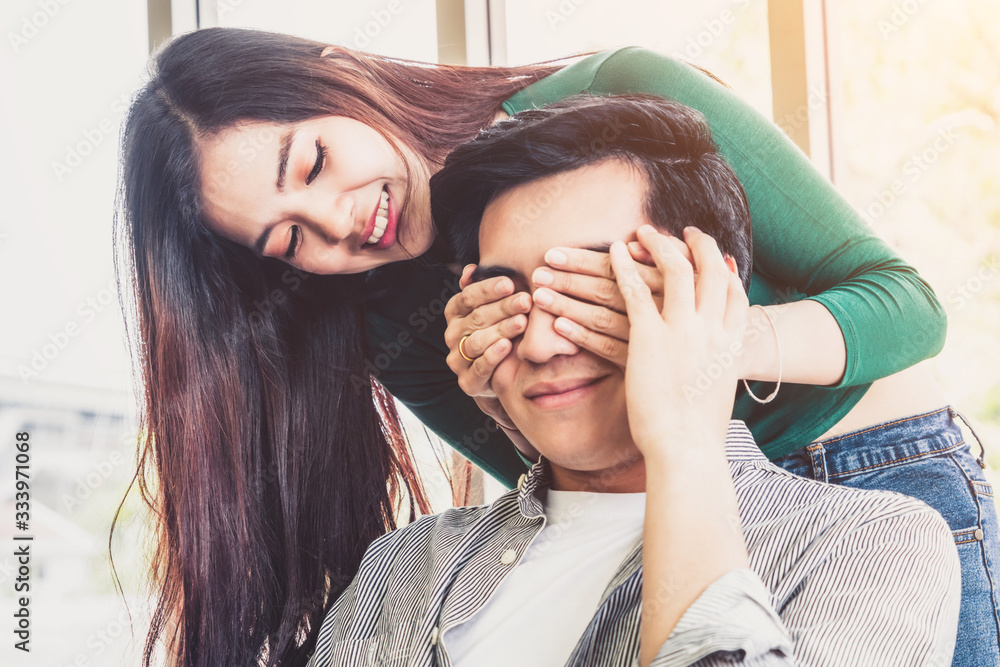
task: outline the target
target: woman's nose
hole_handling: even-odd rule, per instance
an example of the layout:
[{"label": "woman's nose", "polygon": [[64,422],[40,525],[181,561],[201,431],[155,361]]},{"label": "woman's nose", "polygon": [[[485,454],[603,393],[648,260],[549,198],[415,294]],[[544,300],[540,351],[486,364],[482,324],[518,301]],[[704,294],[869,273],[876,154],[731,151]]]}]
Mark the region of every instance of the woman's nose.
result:
[{"label": "woman's nose", "polygon": [[324,242],[330,245],[335,245],[341,243],[353,233],[363,231],[358,228],[355,201],[353,197],[345,194],[335,197],[332,202],[328,200],[325,206],[320,205],[313,217],[316,232]]}]

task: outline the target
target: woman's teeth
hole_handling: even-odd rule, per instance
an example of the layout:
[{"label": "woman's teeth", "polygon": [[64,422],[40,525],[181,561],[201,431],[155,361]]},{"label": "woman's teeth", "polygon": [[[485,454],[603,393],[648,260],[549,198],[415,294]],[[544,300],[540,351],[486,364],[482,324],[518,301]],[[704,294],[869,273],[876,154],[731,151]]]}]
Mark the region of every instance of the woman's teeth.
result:
[{"label": "woman's teeth", "polygon": [[388,202],[389,196],[385,188],[381,192],[381,197],[379,207],[376,214],[375,222],[375,226],[371,235],[366,242],[368,244],[375,244],[380,240],[384,233],[388,223]]}]

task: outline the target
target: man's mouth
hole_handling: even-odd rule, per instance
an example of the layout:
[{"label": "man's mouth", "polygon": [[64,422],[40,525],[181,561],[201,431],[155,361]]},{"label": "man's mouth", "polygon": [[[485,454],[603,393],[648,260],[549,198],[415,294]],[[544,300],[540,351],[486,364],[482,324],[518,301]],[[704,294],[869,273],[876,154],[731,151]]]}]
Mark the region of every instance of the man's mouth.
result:
[{"label": "man's mouth", "polygon": [[553,409],[567,407],[587,397],[594,391],[599,383],[609,376],[602,376],[570,379],[553,382],[546,382],[533,384],[524,392],[524,396],[532,402],[536,407],[544,409]]}]

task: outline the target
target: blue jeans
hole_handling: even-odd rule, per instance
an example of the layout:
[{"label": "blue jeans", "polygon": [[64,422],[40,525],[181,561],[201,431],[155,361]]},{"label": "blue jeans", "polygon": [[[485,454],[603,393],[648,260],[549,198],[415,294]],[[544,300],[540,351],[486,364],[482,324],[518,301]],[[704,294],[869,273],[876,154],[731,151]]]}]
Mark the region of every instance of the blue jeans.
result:
[{"label": "blue jeans", "polygon": [[951,527],[960,559],[962,574],[962,595],[958,633],[953,663],[956,667],[1000,667],[1000,591],[1000,530],[991,487],[983,475],[984,451],[979,442],[980,457],[975,457],[954,418],[963,416],[949,406],[936,411],[890,422],[813,443],[772,462],[799,476],[850,487],[894,491],[918,498],[937,510]]}]

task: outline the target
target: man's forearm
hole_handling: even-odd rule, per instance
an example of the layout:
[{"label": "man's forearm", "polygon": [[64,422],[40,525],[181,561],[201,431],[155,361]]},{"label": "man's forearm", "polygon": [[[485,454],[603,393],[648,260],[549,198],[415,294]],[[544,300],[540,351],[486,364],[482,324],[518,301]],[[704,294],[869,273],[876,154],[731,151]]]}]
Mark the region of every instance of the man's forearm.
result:
[{"label": "man's forearm", "polygon": [[735,491],[723,448],[718,443],[684,442],[654,458],[646,458],[646,510],[644,526],[642,613],[640,632],[640,666],[648,666],[684,613],[711,583],[733,569],[749,567]]}]

